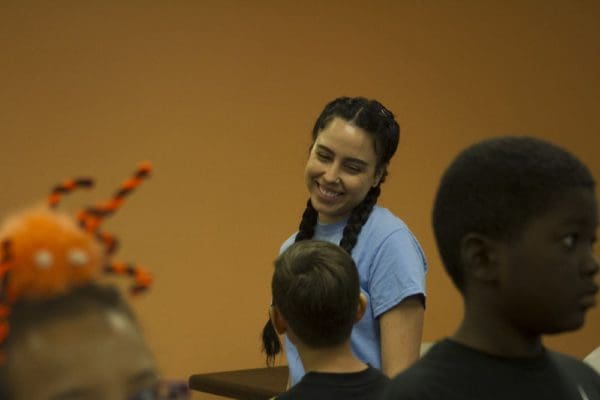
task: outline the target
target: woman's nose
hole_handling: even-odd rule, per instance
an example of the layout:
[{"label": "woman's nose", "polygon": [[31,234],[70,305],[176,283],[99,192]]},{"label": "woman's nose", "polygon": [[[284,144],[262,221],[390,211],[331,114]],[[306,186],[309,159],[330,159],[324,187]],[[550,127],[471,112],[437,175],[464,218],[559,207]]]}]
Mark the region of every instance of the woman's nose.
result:
[{"label": "woman's nose", "polygon": [[339,169],[334,165],[329,165],[326,169],[324,174],[323,177],[325,181],[332,183],[337,182],[339,179]]}]

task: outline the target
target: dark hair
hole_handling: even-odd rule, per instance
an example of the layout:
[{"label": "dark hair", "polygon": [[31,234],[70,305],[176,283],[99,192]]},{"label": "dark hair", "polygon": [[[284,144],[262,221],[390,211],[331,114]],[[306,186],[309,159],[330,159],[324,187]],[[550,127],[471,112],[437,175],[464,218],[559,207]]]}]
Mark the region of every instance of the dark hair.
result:
[{"label": "dark hair", "polygon": [[305,345],[315,348],[331,347],[342,343],[349,338],[355,321],[360,291],[357,268],[351,256],[337,245],[325,241],[308,240],[293,244],[276,259],[272,283],[273,304],[281,313],[294,333]]},{"label": "dark hair", "polygon": [[[387,166],[397,149],[400,137],[400,128],[392,113],[376,100],[371,100],[361,97],[340,97],[327,104],[317,119],[312,132],[312,147],[320,132],[335,118],[340,118],[351,123],[371,135],[373,139],[375,152],[377,159],[376,172],[381,172],[381,179],[376,187],[371,188],[363,200],[353,209],[344,229],[339,245],[351,255],[360,233],[374,207],[381,192],[380,187],[387,175]],[[295,242],[312,238],[318,219],[318,215],[309,198],[301,219],[298,232],[295,238]],[[263,350],[267,355],[267,362],[280,352],[280,345],[276,334],[271,325],[268,321],[263,330]]]},{"label": "dark hair", "polygon": [[477,232],[492,238],[506,240],[514,238],[531,219],[548,208],[548,204],[567,189],[579,187],[593,189],[595,185],[593,178],[587,167],[572,154],[553,144],[530,137],[513,137],[509,136],[485,140],[462,151],[449,166],[442,177],[435,199],[433,211],[433,228],[440,255],[448,273],[459,290],[464,291],[463,266],[461,262],[460,242],[467,234]]},{"label": "dark hair", "polygon": [[131,310],[116,287],[110,286],[103,286],[96,284],[88,284],[71,290],[63,295],[41,300],[31,300],[23,299],[16,302],[12,307],[9,317],[10,333],[1,347],[3,354],[6,358],[0,365],[0,399],[12,399],[10,382],[8,376],[8,367],[11,357],[16,356],[12,351],[13,346],[20,341],[24,333],[36,327],[53,321],[71,318],[82,315],[112,310],[117,311],[127,316],[137,324],[135,317]]}]

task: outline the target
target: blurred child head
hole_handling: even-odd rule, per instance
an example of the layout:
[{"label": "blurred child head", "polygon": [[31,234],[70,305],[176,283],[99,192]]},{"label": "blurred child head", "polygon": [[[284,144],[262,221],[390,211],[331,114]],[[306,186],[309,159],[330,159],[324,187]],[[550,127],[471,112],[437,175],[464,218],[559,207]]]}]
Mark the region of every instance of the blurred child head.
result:
[{"label": "blurred child head", "polygon": [[21,300],[15,303],[9,318],[11,330],[3,346],[6,360],[0,367],[0,398],[17,400],[32,399],[154,399],[158,386],[158,374],[155,363],[132,313],[116,288],[89,284],[74,289],[56,297],[40,300]]},{"label": "blurred child head", "polygon": [[64,181],[52,190],[46,206],[27,209],[6,219],[0,228],[0,389],[0,398],[8,400],[62,400],[79,399],[152,400],[163,398],[154,361],[131,311],[116,288],[109,286],[100,286],[99,281],[104,274],[127,276],[134,280],[130,290],[134,294],[146,290],[152,282],[152,276],[137,264],[114,261],[113,256],[118,243],[117,238],[103,229],[102,222],[120,208],[126,197],[148,177],[151,170],[149,163],[143,163],[129,179],[125,180],[110,200],[85,208],[73,215],[58,212],[56,208],[62,196],[77,188],[92,186],[93,180],[85,178]]},{"label": "blurred child head", "polygon": [[303,345],[315,349],[333,347],[343,344],[349,339],[354,323],[361,318],[367,301],[360,292],[358,273],[354,262],[349,254],[339,246],[324,241],[307,240],[294,243],[276,259],[272,283],[273,305],[271,309],[271,319],[278,333],[287,333],[289,338],[297,345]]},{"label": "blurred child head", "polygon": [[464,295],[466,303],[476,304],[492,311],[520,329],[534,335],[577,329],[583,324],[585,311],[594,305],[594,297],[598,286],[592,281],[599,268],[592,249],[598,221],[597,206],[594,192],[595,184],[588,168],[572,154],[553,144],[529,137],[501,137],[482,141],[461,152],[444,173],[436,196],[433,213],[433,227],[440,254],[447,271],[455,284]]}]

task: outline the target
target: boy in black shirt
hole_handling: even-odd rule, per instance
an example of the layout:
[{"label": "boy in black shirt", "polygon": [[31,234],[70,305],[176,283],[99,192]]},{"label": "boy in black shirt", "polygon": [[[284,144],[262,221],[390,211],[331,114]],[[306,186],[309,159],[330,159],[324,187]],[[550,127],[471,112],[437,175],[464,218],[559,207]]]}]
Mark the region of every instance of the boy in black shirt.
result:
[{"label": "boy in black shirt", "polygon": [[295,243],[277,258],[272,283],[273,304],[270,310],[271,321],[277,333],[286,335],[297,347],[307,374],[300,381],[286,392],[277,397],[278,400],[307,399],[315,400],[338,399],[374,400],[379,399],[389,379],[378,370],[366,365],[355,357],[350,346],[350,336],[353,326],[363,315],[367,300],[360,292],[357,269],[350,255],[338,246],[324,241],[307,240]]},{"label": "boy in black shirt", "polygon": [[534,399],[587,400],[600,399],[600,376],[580,360],[544,349],[541,335],[576,330],[583,325],[586,311],[594,305],[598,287],[594,280],[599,268],[593,252],[598,219],[594,180],[586,166],[565,150],[543,141],[526,137],[503,137],[483,141],[463,151],[446,170],[437,193],[433,213],[433,226],[440,254],[448,273],[464,298],[465,311],[462,323],[453,336],[437,344],[417,363],[392,380],[384,400],[473,399]]}]

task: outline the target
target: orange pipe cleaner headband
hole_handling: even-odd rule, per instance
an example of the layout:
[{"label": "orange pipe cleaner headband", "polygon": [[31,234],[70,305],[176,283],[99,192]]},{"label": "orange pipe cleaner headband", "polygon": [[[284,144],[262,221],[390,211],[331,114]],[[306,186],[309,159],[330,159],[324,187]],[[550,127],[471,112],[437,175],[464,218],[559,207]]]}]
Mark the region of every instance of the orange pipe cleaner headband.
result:
[{"label": "orange pipe cleaner headband", "polygon": [[12,304],[21,299],[42,299],[61,294],[73,288],[90,282],[103,273],[131,276],[135,280],[131,288],[132,293],[137,293],[148,288],[152,281],[151,275],[144,269],[136,265],[111,261],[110,256],[117,248],[117,240],[113,235],[100,230],[103,219],[113,214],[123,203],[126,197],[150,175],[151,167],[150,163],[142,163],[135,172],[134,176],[124,182],[109,201],[80,211],[75,218],[55,210],[62,195],[80,187],[87,188],[93,186],[93,181],[89,179],[68,180],[56,186],[48,198],[48,207],[38,207],[26,210],[7,219],[0,229],[0,343],[4,341],[9,333],[8,318]]}]

